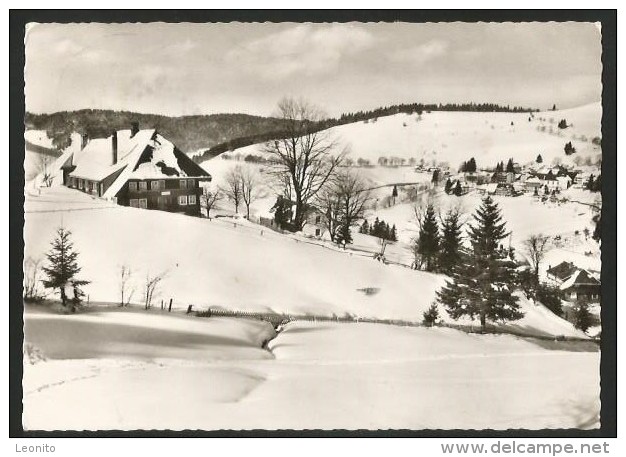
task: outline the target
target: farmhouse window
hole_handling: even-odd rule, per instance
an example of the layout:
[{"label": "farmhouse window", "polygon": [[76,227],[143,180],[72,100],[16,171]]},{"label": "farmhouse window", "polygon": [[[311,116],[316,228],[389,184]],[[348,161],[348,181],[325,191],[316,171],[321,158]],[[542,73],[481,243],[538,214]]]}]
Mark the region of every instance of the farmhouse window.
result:
[{"label": "farmhouse window", "polygon": [[188,179],[187,182],[187,187],[189,188],[193,188],[195,185],[194,179]]},{"label": "farmhouse window", "polygon": [[180,180],[180,188],[182,189],[186,189],[187,185],[186,187],[187,183],[186,180]]},{"label": "farmhouse window", "polygon": [[70,186],[72,187],[76,187],[76,178],[72,177],[71,176],[70,182]]},{"label": "farmhouse window", "polygon": [[129,191],[132,192],[136,192],[137,190],[137,183],[135,182],[129,182]]},{"label": "farmhouse window", "polygon": [[139,207],[138,199],[130,199],[130,203],[129,203],[131,207]]},{"label": "farmhouse window", "polygon": [[159,180],[159,189],[165,189],[165,180]]},{"label": "farmhouse window", "polygon": [[178,197],[178,204],[182,206],[188,205],[187,204],[187,196],[185,195],[183,195]]},{"label": "farmhouse window", "polygon": [[317,224],[321,222],[321,218],[318,214],[318,216],[316,216],[315,223]]},{"label": "farmhouse window", "polygon": [[191,205],[195,205],[196,203],[196,195],[189,195],[188,198],[188,204]]},{"label": "farmhouse window", "polygon": [[318,227],[315,232],[315,234],[316,236],[320,236],[321,232],[321,231]]},{"label": "farmhouse window", "polygon": [[150,190],[159,190],[160,187],[159,182],[160,181],[151,181],[150,184]]},{"label": "farmhouse window", "polygon": [[140,181],[139,184],[139,191],[142,192],[147,191],[147,182],[143,181]]},{"label": "farmhouse window", "polygon": [[143,198],[145,199],[139,199],[139,208],[147,209],[147,199]]}]

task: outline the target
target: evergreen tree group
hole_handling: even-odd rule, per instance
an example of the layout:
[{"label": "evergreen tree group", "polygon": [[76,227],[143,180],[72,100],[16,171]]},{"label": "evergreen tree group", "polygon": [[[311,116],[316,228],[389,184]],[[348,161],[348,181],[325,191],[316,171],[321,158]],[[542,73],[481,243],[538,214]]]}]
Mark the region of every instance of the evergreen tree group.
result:
[{"label": "evergreen tree group", "polygon": [[388,223],[383,220],[381,220],[377,217],[371,226],[366,219],[359,229],[359,233],[366,234],[380,238],[389,241],[397,241],[397,230],[395,224],[390,227]]},{"label": "evergreen tree group", "polygon": [[507,163],[506,170],[507,174],[509,172],[513,172],[515,171],[513,159],[511,158],[510,158]]},{"label": "evergreen tree group", "polygon": [[564,147],[564,151],[567,156],[568,154],[568,156],[573,154],[576,153],[576,149],[575,148],[572,144],[571,141],[567,143],[566,143]]},{"label": "evergreen tree group", "polygon": [[538,154],[537,158],[536,159],[536,163],[539,164],[543,163],[543,159],[541,155],[542,154]]},{"label": "evergreen tree group", "polygon": [[586,189],[592,192],[601,192],[602,188],[601,179],[601,175],[598,175],[598,177],[594,179],[594,175],[592,174],[587,182],[585,186]]},{"label": "evergreen tree group", "polygon": [[469,161],[465,162],[463,162],[460,168],[461,173],[462,172],[476,172],[477,170],[477,165],[475,160],[473,156]]},{"label": "evergreen tree group", "polygon": [[512,294],[515,280],[514,270],[515,265],[508,257],[508,251],[503,250],[499,242],[508,236],[508,234],[499,207],[488,195],[482,202],[473,217],[475,223],[469,226],[468,235],[472,251],[452,273],[453,280],[437,292],[438,299],[447,309],[450,316],[455,319],[465,316],[472,318],[478,317],[483,331],[486,327],[487,321],[519,320],[523,315],[517,302],[518,298]]}]

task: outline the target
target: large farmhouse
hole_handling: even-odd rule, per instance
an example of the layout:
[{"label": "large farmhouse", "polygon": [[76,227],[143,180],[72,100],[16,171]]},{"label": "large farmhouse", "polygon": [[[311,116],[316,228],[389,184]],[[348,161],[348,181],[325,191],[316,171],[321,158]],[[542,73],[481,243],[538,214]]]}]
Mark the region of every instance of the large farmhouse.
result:
[{"label": "large farmhouse", "polygon": [[137,123],[133,123],[132,129],[113,132],[108,138],[89,139],[83,135],[80,147],[73,148],[64,153],[58,161],[61,172],[63,185],[99,197],[112,200],[121,205],[149,209],[154,209],[196,215],[200,215],[200,196],[202,192],[201,183],[211,181],[211,176],[154,129],[139,130]]}]

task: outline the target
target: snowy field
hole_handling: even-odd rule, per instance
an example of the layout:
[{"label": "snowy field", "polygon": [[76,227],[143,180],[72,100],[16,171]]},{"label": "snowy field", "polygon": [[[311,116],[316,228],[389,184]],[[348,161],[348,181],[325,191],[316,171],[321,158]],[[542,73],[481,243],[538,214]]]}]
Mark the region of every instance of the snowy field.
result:
[{"label": "snowy field", "polygon": [[275,333],[268,323],[217,318],[207,319],[153,312],[108,310],[78,315],[52,315],[31,307],[25,313],[25,334],[30,356],[25,357],[23,422],[26,429],[175,429],[372,429],[593,428],[599,426],[599,353],[593,343],[563,343],[526,340],[504,335],[471,335],[449,329],[431,329],[365,324],[333,324],[291,323],[263,350],[260,344]]},{"label": "snowy field", "polygon": [[[445,282],[444,276],[377,262],[370,257],[309,243],[302,239],[282,235],[249,222],[220,219],[210,220],[169,213],[117,206],[64,187],[43,188],[40,195],[27,192],[25,207],[25,258],[43,258],[58,226],[62,225],[71,231],[82,269],[80,276],[93,282],[84,288],[91,301],[119,302],[119,269],[124,263],[134,271],[131,282],[137,297],[141,296],[146,274],[167,272],[154,300],[173,298],[175,308],[185,309],[192,303],[196,310],[211,306],[239,310],[275,311],[280,313],[366,317],[421,321],[423,313],[435,299],[436,292]],[[540,305],[522,301],[526,317],[514,325],[532,334],[585,336],[567,322],[549,313]],[[444,320],[451,321],[442,309]]]}]

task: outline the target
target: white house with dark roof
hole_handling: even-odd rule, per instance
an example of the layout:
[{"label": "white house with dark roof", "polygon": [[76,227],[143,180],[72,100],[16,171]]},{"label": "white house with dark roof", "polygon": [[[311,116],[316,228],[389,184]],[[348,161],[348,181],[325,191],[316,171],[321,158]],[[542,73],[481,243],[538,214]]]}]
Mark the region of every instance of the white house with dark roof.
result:
[{"label": "white house with dark roof", "polygon": [[84,136],[80,148],[69,149],[57,161],[58,167],[62,172],[62,181],[64,185],[98,197],[111,200],[121,205],[149,209],[155,209],[196,215],[200,215],[200,197],[202,189],[200,184],[211,180],[211,175],[188,157],[173,144],[154,129],[139,129],[136,123],[132,129],[113,132],[109,137],[89,140]]}]

